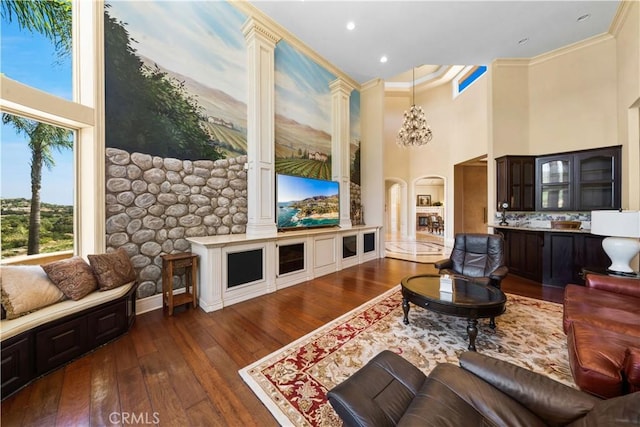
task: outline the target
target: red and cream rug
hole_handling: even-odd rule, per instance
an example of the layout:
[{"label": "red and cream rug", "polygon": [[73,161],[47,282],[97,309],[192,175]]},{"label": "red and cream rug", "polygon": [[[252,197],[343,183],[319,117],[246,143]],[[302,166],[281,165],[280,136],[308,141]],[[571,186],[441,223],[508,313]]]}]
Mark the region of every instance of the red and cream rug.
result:
[{"label": "red and cream rug", "polygon": [[[403,325],[400,287],[396,286],[382,295],[239,371],[245,381],[282,426],[340,426],[341,422],[326,399],[326,392],[344,380],[379,352],[387,348],[400,354],[428,374],[437,363],[449,362],[457,364],[458,356],[467,349],[466,320],[437,314],[413,305],[409,313],[410,325]],[[479,351],[541,373],[574,387],[567,358],[566,339],[562,329],[562,305],[509,294],[506,312],[496,319],[496,330],[489,329],[488,319],[480,322],[476,346]]]}]

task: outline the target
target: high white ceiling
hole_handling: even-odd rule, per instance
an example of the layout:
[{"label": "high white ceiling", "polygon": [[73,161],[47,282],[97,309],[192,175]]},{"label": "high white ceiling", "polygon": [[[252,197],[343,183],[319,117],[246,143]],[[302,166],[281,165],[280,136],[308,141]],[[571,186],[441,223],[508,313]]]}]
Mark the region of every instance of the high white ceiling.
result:
[{"label": "high white ceiling", "polygon": [[[266,1],[249,2],[277,22],[320,55],[359,83],[363,83],[375,78],[391,81],[402,73],[411,80],[411,73],[406,71],[421,65],[487,65],[497,58],[529,58],[607,32],[618,8],[619,0],[591,1],[578,0],[566,1],[481,1],[392,1],[388,0],[352,1],[316,1],[312,0]],[[347,21],[353,21],[357,27],[352,31],[346,30]],[[385,54],[389,62],[381,63],[379,58]],[[578,18],[588,14],[588,18],[578,22]],[[528,38],[526,43],[518,42]]]}]

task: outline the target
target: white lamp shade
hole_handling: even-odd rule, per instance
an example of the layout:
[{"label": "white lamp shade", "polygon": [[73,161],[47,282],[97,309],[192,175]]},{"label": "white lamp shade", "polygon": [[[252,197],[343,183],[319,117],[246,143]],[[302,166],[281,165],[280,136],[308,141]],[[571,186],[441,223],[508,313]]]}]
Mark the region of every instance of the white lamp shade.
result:
[{"label": "white lamp shade", "polygon": [[640,238],[640,211],[628,211],[606,210],[600,211],[591,211],[591,233],[597,235],[621,237]]}]

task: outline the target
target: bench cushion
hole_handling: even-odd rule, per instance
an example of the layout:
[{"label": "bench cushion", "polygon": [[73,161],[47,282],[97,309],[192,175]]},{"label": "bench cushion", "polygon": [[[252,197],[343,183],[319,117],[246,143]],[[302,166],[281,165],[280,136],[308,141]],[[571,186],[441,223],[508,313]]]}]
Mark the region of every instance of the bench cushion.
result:
[{"label": "bench cushion", "polygon": [[71,300],[65,300],[41,309],[24,316],[14,319],[5,319],[0,322],[0,341],[10,338],[28,330],[46,323],[71,314],[78,313],[88,308],[99,305],[124,296],[137,282],[133,281],[125,285],[111,290],[100,292],[96,291],[91,293],[82,299],[77,301]]}]

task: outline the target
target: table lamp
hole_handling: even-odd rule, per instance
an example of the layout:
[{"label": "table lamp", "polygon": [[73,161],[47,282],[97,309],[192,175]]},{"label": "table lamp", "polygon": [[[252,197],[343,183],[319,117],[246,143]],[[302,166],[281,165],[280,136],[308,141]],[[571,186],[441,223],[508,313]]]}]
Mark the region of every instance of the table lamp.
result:
[{"label": "table lamp", "polygon": [[628,274],[635,272],[629,265],[632,260],[640,250],[640,243],[637,238],[640,238],[640,211],[609,210],[591,211],[591,234],[607,236],[602,242],[602,246],[612,263],[607,270],[617,273]]}]

